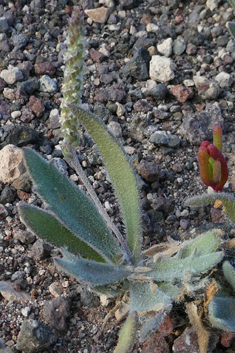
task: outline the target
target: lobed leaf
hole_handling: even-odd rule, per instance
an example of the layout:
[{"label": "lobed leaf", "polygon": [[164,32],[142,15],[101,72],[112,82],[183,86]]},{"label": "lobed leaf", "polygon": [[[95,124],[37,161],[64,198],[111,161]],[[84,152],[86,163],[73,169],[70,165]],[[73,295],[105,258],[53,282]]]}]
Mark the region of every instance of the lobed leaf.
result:
[{"label": "lobed leaf", "polygon": [[188,272],[194,276],[196,276],[206,272],[212,268],[219,263],[222,259],[224,255],[222,251],[204,255],[200,256],[197,255],[197,249],[195,249],[193,253],[188,257],[184,258],[181,257],[181,251],[175,256],[170,258],[164,257],[159,257],[157,261],[152,266],[152,270],[148,272],[148,275],[152,277],[154,281],[163,282],[172,282],[176,280],[184,280],[187,272]]},{"label": "lobed leaf", "polygon": [[117,259],[120,254],[120,249],[115,239],[110,232],[106,224],[93,203],[86,195],[51,163],[46,162],[43,158],[34,151],[28,148],[24,148],[24,157],[29,172],[37,188],[36,190],[47,203],[50,207],[50,209],[62,222],[70,231],[94,250],[104,259],[108,262],[112,262],[117,263]]},{"label": "lobed leaf", "polygon": [[118,266],[111,264],[103,263],[85,259],[75,256],[68,252],[64,248],[63,253],[64,258],[54,258],[55,263],[58,268],[63,271],[70,275],[79,281],[90,285],[95,287],[97,286],[101,286],[125,279],[130,273],[130,271],[124,267]]},{"label": "lobed leaf", "polygon": [[115,138],[109,131],[103,122],[95,115],[82,109],[78,106],[70,104],[69,107],[74,114],[86,128],[88,132],[94,140],[102,156],[119,201],[126,228],[128,246],[132,252],[137,263],[140,257],[140,248],[141,226],[139,195],[137,181],[135,173],[129,161],[127,156],[122,147]]},{"label": "lobed leaf", "polygon": [[68,251],[74,254],[79,254],[83,257],[95,260],[99,262],[105,262],[105,260],[94,250],[84,242],[81,240],[62,224],[60,220],[55,217],[55,215],[38,207],[24,203],[20,203],[19,211],[21,218],[26,225],[36,234],[43,239],[59,247],[66,247]]},{"label": "lobed leaf", "polygon": [[213,252],[217,249],[221,242],[219,238],[222,234],[222,231],[218,229],[213,229],[215,230],[209,231],[198,236],[194,239],[191,241],[185,243],[189,244],[182,248],[181,257],[181,258],[185,258],[189,256],[197,249],[197,256],[200,256],[209,254]]},{"label": "lobed leaf", "polygon": [[185,202],[185,206],[196,207],[204,206],[209,204],[217,200],[221,200],[223,204],[224,208],[223,209],[224,212],[233,223],[235,223],[235,199],[233,195],[234,194],[222,193],[213,193],[209,194],[205,194],[187,199]]}]

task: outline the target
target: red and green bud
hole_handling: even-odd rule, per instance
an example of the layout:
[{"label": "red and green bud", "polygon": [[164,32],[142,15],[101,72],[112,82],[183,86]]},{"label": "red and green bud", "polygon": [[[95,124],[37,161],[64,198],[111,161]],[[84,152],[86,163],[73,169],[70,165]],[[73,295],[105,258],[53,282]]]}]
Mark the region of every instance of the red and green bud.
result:
[{"label": "red and green bud", "polygon": [[228,169],[226,160],[221,152],[222,146],[222,130],[219,126],[215,126],[213,130],[213,144],[211,144],[207,141],[202,142],[199,149],[198,158],[199,165],[201,178],[204,184],[213,188],[216,192],[221,191],[228,178]]}]

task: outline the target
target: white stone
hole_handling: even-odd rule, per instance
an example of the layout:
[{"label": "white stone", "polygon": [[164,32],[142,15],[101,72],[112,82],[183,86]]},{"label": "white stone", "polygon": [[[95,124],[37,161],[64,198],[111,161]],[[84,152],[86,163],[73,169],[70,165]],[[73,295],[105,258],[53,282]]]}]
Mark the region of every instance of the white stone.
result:
[{"label": "white stone", "polygon": [[6,87],[7,88],[4,88],[3,92],[3,96],[8,99],[10,100],[14,100],[15,98],[15,94],[14,90]]},{"label": "white stone", "polygon": [[125,10],[122,10],[118,11],[118,17],[123,18],[123,20],[126,16],[126,11]]},{"label": "white stone", "polygon": [[193,80],[189,79],[185,79],[183,82],[183,84],[187,87],[193,87],[195,85]]},{"label": "white stone", "polygon": [[109,8],[101,7],[99,8],[93,9],[89,9],[85,10],[85,12],[88,16],[89,17],[95,22],[101,23],[104,24],[108,19],[110,15],[110,10]]},{"label": "white stone", "polygon": [[21,111],[14,111],[11,113],[11,117],[14,119],[16,119],[21,116]]},{"label": "white stone", "polygon": [[52,93],[56,91],[57,91],[57,85],[55,81],[47,75],[45,75],[41,77],[39,81],[40,85],[40,91],[45,92]]},{"label": "white stone", "polygon": [[23,308],[22,307],[21,312],[24,317],[28,317],[31,311],[31,308],[29,307],[24,307],[26,308]]},{"label": "white stone", "polygon": [[0,75],[1,78],[8,84],[13,84],[19,81],[22,81],[24,77],[20,69],[16,67],[13,68],[8,70],[3,70]]},{"label": "white stone", "polygon": [[231,87],[233,80],[230,74],[225,72],[221,72],[217,75],[216,75],[215,79],[218,83],[219,82],[220,87],[223,88],[227,87],[227,88]]},{"label": "white stone", "polygon": [[206,6],[210,8],[210,10],[215,10],[217,7],[218,9],[218,7],[220,0],[207,0],[206,5]]},{"label": "white stone", "polygon": [[55,117],[59,117],[59,110],[55,108],[56,109],[52,109],[50,112],[49,118],[50,116],[50,118]]},{"label": "white stone", "polygon": [[22,175],[26,170],[26,169],[23,162],[23,157],[22,150],[19,148],[15,146],[10,144],[11,145],[6,145],[0,152],[0,161],[1,159],[0,168],[0,181],[4,183],[4,184],[8,184],[11,183]]},{"label": "white stone", "polygon": [[173,69],[177,68],[174,64],[171,60],[171,59],[164,56],[154,55],[151,60],[150,63],[150,69],[149,74],[151,79],[164,83],[174,79],[175,75]]},{"label": "white stone", "polygon": [[157,45],[157,48],[160,53],[167,57],[169,57],[172,53],[173,42],[172,38],[168,38],[161,43],[162,44]]},{"label": "white stone", "polygon": [[116,113],[118,117],[123,116],[121,115],[125,114],[126,110],[125,106],[124,106],[118,102],[116,102],[117,109]]},{"label": "white stone", "polygon": [[129,32],[131,35],[135,35],[137,31],[135,27],[132,25],[131,24]]},{"label": "white stone", "polygon": [[159,30],[159,26],[153,23],[148,23],[146,27],[146,31],[149,32],[157,32]]},{"label": "white stone", "polygon": [[155,80],[147,80],[146,83],[146,89],[150,90],[156,88],[157,86],[157,84]]}]

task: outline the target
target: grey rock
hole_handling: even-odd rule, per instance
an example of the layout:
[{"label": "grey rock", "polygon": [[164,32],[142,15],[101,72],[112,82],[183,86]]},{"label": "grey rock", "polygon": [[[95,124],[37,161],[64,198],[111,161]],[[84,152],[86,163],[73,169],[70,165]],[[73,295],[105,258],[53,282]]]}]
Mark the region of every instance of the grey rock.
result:
[{"label": "grey rock", "polygon": [[13,35],[12,39],[13,41],[13,45],[19,49],[23,48],[27,45],[29,40],[28,36],[22,33],[14,35]]},{"label": "grey rock", "polygon": [[186,47],[186,46],[183,40],[181,39],[176,39],[174,42],[173,47],[173,51],[175,55],[180,55],[185,51]]},{"label": "grey rock", "polygon": [[39,141],[39,136],[38,132],[33,129],[23,126],[16,126],[14,130],[12,130],[5,140],[0,146],[1,148],[6,145],[11,144],[12,144],[19,147],[26,146],[27,144],[31,144]]},{"label": "grey rock", "polygon": [[136,1],[134,0],[118,0],[119,4],[123,6],[124,9],[128,10],[132,9],[135,5]]},{"label": "grey rock", "polygon": [[40,91],[49,93],[53,93],[57,91],[57,85],[55,81],[47,75],[43,75],[39,80],[40,88],[39,86]]},{"label": "grey rock", "polygon": [[122,128],[120,124],[117,122],[113,121],[109,123],[108,126],[108,127],[115,137],[116,136],[117,138],[121,138],[122,136]]},{"label": "grey rock", "polygon": [[28,353],[36,353],[41,352],[49,348],[56,341],[56,337],[54,331],[48,326],[36,321],[36,320],[29,319],[24,321],[22,325],[16,345],[16,348],[21,351],[24,351]]},{"label": "grey rock", "polygon": [[160,101],[164,100],[168,92],[168,90],[166,86],[164,84],[160,83],[155,87],[150,89],[146,89],[144,92],[145,97],[146,96],[150,96],[153,97],[156,101]]},{"label": "grey rock", "polygon": [[8,18],[2,17],[0,19],[0,33],[5,33],[9,28],[8,22],[7,19]]},{"label": "grey rock", "polygon": [[30,7],[34,12],[38,14],[42,14],[44,11],[43,12],[44,8],[44,1],[42,0],[32,0],[30,4]]},{"label": "grey rock", "polygon": [[79,0],[79,4],[82,8],[83,10],[87,9],[91,9],[94,8],[94,1],[92,0]]},{"label": "grey rock", "polygon": [[167,133],[164,131],[155,131],[150,137],[150,142],[154,143],[154,144],[159,146],[160,145],[176,148],[180,145],[180,139],[178,136]]},{"label": "grey rock", "polygon": [[217,76],[216,74],[215,80],[218,81],[221,88],[230,88],[232,84],[233,80],[231,75],[230,74],[223,71],[224,72],[220,72]]},{"label": "grey rock", "polygon": [[0,198],[0,203],[2,204],[13,203],[16,197],[16,190],[15,188],[10,186],[6,186],[1,193]]},{"label": "grey rock", "polygon": [[185,230],[189,228],[190,226],[190,222],[189,221],[185,219],[181,219],[180,222],[180,224],[181,228]]},{"label": "grey rock", "polygon": [[152,207],[153,209],[159,212],[160,211],[165,212],[163,213],[168,214],[174,211],[174,207],[175,203],[174,199],[167,198],[163,197],[157,197],[153,200]]},{"label": "grey rock", "polygon": [[201,32],[199,32],[196,30],[197,29],[192,27],[185,30],[182,35],[183,35],[184,40],[186,44],[189,43],[193,44],[197,46],[203,45],[205,41],[205,35]]},{"label": "grey rock", "polygon": [[100,90],[96,93],[95,98],[98,102],[106,102],[106,101],[121,102],[119,103],[125,102],[126,96],[126,92],[122,89],[116,88],[113,86],[112,86],[105,89],[98,89]]},{"label": "grey rock", "polygon": [[162,131],[156,131],[155,133],[150,136],[150,142],[151,142],[157,145],[166,145],[164,146],[168,145],[168,141],[166,132]]},{"label": "grey rock", "polygon": [[223,128],[224,119],[223,119],[220,108],[218,103],[210,104],[212,103],[207,103],[205,111],[200,112],[196,115],[191,113],[189,113],[187,117],[184,118],[181,126],[180,127],[179,132],[184,138],[188,139],[191,144],[196,146],[200,145],[202,141],[207,140],[212,140],[212,130],[215,125],[219,125]]},{"label": "grey rock", "polygon": [[153,182],[157,180],[162,177],[162,175],[160,167],[158,163],[154,161],[149,161],[142,159],[138,166],[137,165],[137,170],[141,177],[145,180],[149,182]]},{"label": "grey rock", "polygon": [[8,211],[7,210],[4,206],[5,205],[0,204],[0,220],[1,220],[5,219],[8,215]]},{"label": "grey rock", "polygon": [[66,325],[66,320],[70,313],[70,310],[71,302],[69,298],[66,298],[59,296],[50,301],[45,303],[43,310],[43,316],[46,322],[53,328],[59,331],[63,331],[66,330],[67,324]]},{"label": "grey rock", "polygon": [[130,130],[130,135],[133,139],[137,141],[142,142],[143,139],[145,135],[145,130],[150,124],[150,123],[149,119],[145,116],[138,114],[135,115],[134,114],[129,128]]},{"label": "grey rock", "polygon": [[98,296],[94,293],[91,292],[87,290],[83,290],[80,295],[80,299],[81,303],[82,306],[93,307],[98,307],[100,304],[100,300]]},{"label": "grey rock", "polygon": [[141,81],[147,80],[149,77],[149,63],[151,58],[149,53],[147,49],[141,48],[135,54],[126,65],[123,69],[122,73],[126,76],[130,76],[135,78]]},{"label": "grey rock", "polygon": [[200,18],[199,14],[204,8],[204,6],[202,5],[198,5],[194,6],[193,10],[189,16],[189,24],[191,25],[195,25],[199,24],[200,20]]},{"label": "grey rock", "polygon": [[30,244],[34,242],[36,237],[33,233],[29,231],[19,230],[15,230],[13,234],[14,239],[20,240],[19,241],[23,244]]},{"label": "grey rock", "polygon": [[51,251],[51,247],[47,244],[41,239],[38,239],[33,245],[30,250],[29,255],[31,257],[35,260],[41,260],[46,258],[49,257]]},{"label": "grey rock", "polygon": [[0,353],[14,353],[12,349],[11,348],[6,346],[4,341],[1,337],[0,339]]}]

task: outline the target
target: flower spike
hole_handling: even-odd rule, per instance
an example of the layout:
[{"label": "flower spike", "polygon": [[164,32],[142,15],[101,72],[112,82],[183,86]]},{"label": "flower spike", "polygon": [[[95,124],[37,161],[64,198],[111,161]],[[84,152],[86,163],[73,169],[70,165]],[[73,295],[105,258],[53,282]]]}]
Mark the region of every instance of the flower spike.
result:
[{"label": "flower spike", "polygon": [[226,160],[221,151],[222,147],[222,131],[221,127],[217,125],[213,130],[213,144],[211,144],[207,141],[203,141],[200,146],[198,156],[198,160],[201,178],[204,184],[213,188],[216,192],[221,191],[228,178],[228,169]]}]

